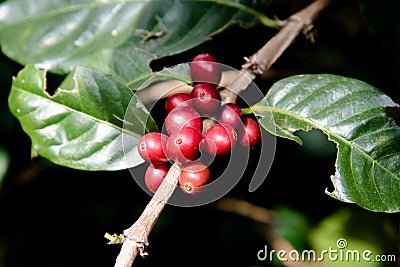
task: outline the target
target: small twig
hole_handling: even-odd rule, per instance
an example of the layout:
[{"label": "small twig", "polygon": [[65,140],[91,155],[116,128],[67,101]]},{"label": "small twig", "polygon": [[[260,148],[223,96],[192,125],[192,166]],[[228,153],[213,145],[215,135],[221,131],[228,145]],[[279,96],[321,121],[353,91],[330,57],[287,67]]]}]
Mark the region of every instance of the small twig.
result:
[{"label": "small twig", "polygon": [[149,41],[151,39],[155,38],[159,38],[163,36],[168,32],[162,22],[160,18],[156,18],[159,22],[159,31],[153,32],[148,30],[142,29],[136,29],[135,32],[137,34],[143,34],[146,36],[142,39],[142,43]]},{"label": "small twig", "polygon": [[[258,74],[260,75],[267,71],[299,34],[312,28],[312,23],[327,6],[331,0],[316,0],[307,7],[291,16],[284,25],[282,29],[257,52],[249,58],[246,58],[246,63],[242,66],[241,75],[237,75],[229,85],[225,89],[221,90],[221,98],[223,103],[236,103],[237,95],[248,87]],[[166,177],[138,220],[129,228],[125,230],[123,234],[124,238],[122,246],[116,261],[115,267],[130,267],[139,252],[142,255],[146,255],[146,248],[148,244],[148,236],[150,232],[166,204],[173,193],[177,185],[180,172],[179,166],[175,163],[171,168]]]},{"label": "small twig", "polygon": [[240,215],[251,219],[256,222],[267,224],[271,224],[275,222],[276,218],[276,214],[272,211],[255,205],[249,202],[240,199],[232,198],[227,198],[217,201],[214,205],[217,209],[222,211],[235,213]]},{"label": "small twig", "polygon": [[137,29],[135,32],[135,33],[140,34],[144,34],[145,36],[142,41],[143,42],[145,42],[153,38],[158,38],[163,36],[166,32],[162,30],[157,32],[153,32],[143,29]]}]

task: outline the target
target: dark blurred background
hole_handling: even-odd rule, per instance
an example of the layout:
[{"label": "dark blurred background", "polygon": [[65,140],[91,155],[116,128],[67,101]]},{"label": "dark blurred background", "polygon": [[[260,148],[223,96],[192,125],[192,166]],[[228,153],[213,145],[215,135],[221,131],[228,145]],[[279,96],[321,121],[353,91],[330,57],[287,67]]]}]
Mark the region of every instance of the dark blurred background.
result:
[{"label": "dark blurred background", "polygon": [[[376,213],[366,211],[353,204],[343,203],[331,198],[324,193],[327,187],[331,191],[330,175],[334,174],[335,148],[318,130],[300,134],[304,140],[303,146],[284,139],[278,139],[275,158],[269,175],[260,188],[252,193],[247,192],[252,172],[251,165],[239,183],[225,198],[239,199],[263,208],[275,215],[273,223],[265,224],[233,212],[223,211],[217,203],[191,208],[167,206],[150,235],[149,257],[136,259],[134,266],[283,266],[277,261],[261,261],[257,259],[257,252],[272,243],[270,234],[274,233],[284,240],[289,241],[298,249],[314,248],[326,244],[335,247],[337,237],[345,237],[359,247],[372,247],[381,253],[396,253],[399,260],[399,215]],[[113,172],[87,172],[60,167],[40,157],[31,159],[29,138],[22,130],[18,122],[8,111],[7,99],[11,86],[11,78],[23,67],[0,55],[0,116],[2,124],[0,134],[0,267],[39,266],[112,266],[120,249],[120,245],[107,245],[107,240],[103,236],[105,232],[120,233],[134,222],[149,201],[151,197],[141,190],[130,175],[128,170]],[[351,0],[334,0],[328,10],[315,24],[315,44],[300,36],[282,56],[265,76],[255,81],[266,92],[274,82],[291,75],[306,73],[330,73],[360,79],[377,87],[400,103],[399,61],[397,61],[399,51],[398,38],[390,38],[400,27],[400,22],[393,14],[399,9],[383,7],[373,3],[378,1],[363,1],[369,8],[364,9],[365,17],[360,11],[360,2]],[[219,62],[238,68],[243,64],[243,57],[252,55],[277,32],[261,25],[248,29],[232,26],[203,45],[179,55],[162,59],[152,63],[154,69],[189,61],[199,52],[207,52],[215,55]],[[266,14],[283,19],[307,5],[310,1],[268,1]],[[323,266],[348,266],[344,263],[323,262]],[[367,266],[396,266],[397,263],[375,263]],[[250,156],[256,161],[258,157],[257,147]],[[382,1],[399,6],[394,1]]]}]

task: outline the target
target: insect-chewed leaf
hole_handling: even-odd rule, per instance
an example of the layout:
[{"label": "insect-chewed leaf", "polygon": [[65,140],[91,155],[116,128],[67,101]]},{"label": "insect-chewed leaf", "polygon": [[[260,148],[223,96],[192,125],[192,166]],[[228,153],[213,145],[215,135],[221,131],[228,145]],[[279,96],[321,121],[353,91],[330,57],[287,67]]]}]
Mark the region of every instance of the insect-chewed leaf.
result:
[{"label": "insect-chewed leaf", "polygon": [[331,177],[335,190],[327,194],[342,201],[355,203],[369,210],[387,212],[400,212],[400,128],[385,112],[385,107],[399,107],[389,97],[376,88],[366,83],[354,79],[331,75],[300,75],[284,79],[276,83],[270,90],[263,100],[252,107],[255,114],[260,117],[260,123],[265,129],[273,134],[302,143],[301,139],[293,133],[298,130],[308,130],[315,128],[322,130],[337,146],[336,173]]},{"label": "insect-chewed leaf", "polygon": [[248,1],[231,0],[191,1],[171,0],[155,1],[85,0],[65,1],[43,0],[8,0],[0,5],[0,41],[3,53],[22,64],[35,64],[54,72],[67,73],[83,62],[87,60],[92,64],[99,64],[114,71],[127,82],[133,82],[137,80],[146,80],[151,72],[148,66],[149,62],[154,59],[176,54],[194,47],[210,39],[212,35],[222,31],[235,22],[243,26],[251,26],[260,21],[268,26],[276,27],[277,23],[247,4]]},{"label": "insect-chewed leaf", "polygon": [[[24,130],[30,137],[32,141],[32,148],[34,152],[58,164],[78,169],[89,170],[116,170],[132,167],[143,162],[135,148],[139,138],[147,131],[157,131],[157,127],[147,111],[135,96],[130,89],[116,79],[111,75],[101,71],[79,66],[74,73],[74,88],[68,90],[59,88],[52,97],[46,90],[46,72],[38,69],[32,65],[27,65],[14,80],[9,98],[10,111],[18,118]],[[123,120],[130,101],[137,101],[138,105],[129,105],[136,109],[132,112],[135,116],[130,116],[130,132],[123,129]],[[125,159],[125,154],[131,158],[128,165]]]}]

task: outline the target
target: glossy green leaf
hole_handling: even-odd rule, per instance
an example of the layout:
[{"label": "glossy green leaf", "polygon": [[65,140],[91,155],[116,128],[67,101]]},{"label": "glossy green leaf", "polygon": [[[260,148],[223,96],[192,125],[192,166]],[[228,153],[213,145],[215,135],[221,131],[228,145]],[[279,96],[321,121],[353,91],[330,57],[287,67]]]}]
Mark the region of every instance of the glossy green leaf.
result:
[{"label": "glossy green leaf", "polygon": [[[109,67],[126,81],[131,81],[139,76],[150,72],[148,65],[151,59],[159,58],[179,53],[210,39],[212,35],[223,30],[232,23],[240,23],[247,26],[253,25],[259,17],[265,24],[266,17],[238,1],[182,1],[176,0],[148,1],[130,0],[126,1],[116,0],[105,1],[101,0],[94,1],[80,0],[73,1],[59,0],[40,0],[36,1],[26,0],[8,0],[0,6],[0,40],[3,51],[6,55],[22,64],[34,63],[42,68],[58,72],[69,72],[77,65],[86,60],[92,63],[97,59],[97,64]],[[271,26],[277,26],[274,22],[270,20]]]},{"label": "glossy green leaf", "polygon": [[[113,170],[124,169],[144,162],[137,153],[136,145],[139,139],[147,131],[156,131],[157,129],[149,114],[126,86],[109,74],[84,67],[77,67],[74,76],[75,83],[73,88],[57,90],[53,96],[49,94],[46,87],[46,72],[38,69],[31,65],[27,65],[14,80],[9,98],[10,111],[18,118],[25,132],[31,137],[33,152],[42,156],[58,164],[74,168],[88,170]],[[129,124],[133,127],[125,128],[123,122],[128,104],[130,109]],[[126,163],[125,156],[131,157],[129,161],[131,166]]]},{"label": "glossy green leaf", "polygon": [[261,117],[260,122],[265,129],[275,135],[293,140],[301,144],[301,139],[293,133],[298,130],[308,130],[316,128],[324,132],[330,140],[336,143],[337,149],[336,172],[331,178],[335,188],[333,192],[326,192],[331,196],[345,202],[353,202],[371,211],[396,212],[400,211],[400,128],[396,125],[395,121],[386,115],[384,107],[399,107],[389,97],[374,87],[358,80],[332,75],[302,75],[286,78],[276,83],[270,90],[264,99],[252,107],[255,114]]}]

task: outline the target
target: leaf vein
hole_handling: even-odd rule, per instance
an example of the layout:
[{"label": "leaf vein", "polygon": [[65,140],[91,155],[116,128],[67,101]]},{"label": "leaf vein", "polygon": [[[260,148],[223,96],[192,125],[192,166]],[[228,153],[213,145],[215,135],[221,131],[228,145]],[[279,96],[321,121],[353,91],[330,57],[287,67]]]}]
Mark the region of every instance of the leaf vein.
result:
[{"label": "leaf vein", "polygon": [[400,177],[397,177],[397,175],[382,165],[369,155],[361,149],[357,147],[357,146],[340,135],[332,131],[328,128],[318,123],[311,119],[306,118],[295,113],[275,107],[264,107],[255,105],[252,110],[271,110],[271,111],[295,118],[297,120],[302,121],[311,125],[316,128],[322,130],[326,134],[331,137],[333,137],[342,142],[351,148],[355,148],[364,157],[373,163],[374,163],[391,176],[395,179],[400,181]]}]

